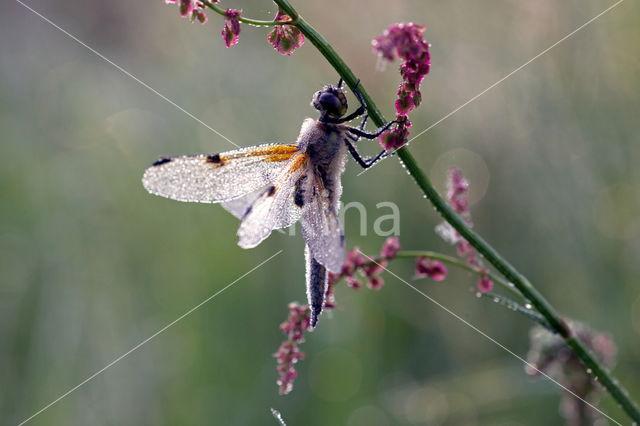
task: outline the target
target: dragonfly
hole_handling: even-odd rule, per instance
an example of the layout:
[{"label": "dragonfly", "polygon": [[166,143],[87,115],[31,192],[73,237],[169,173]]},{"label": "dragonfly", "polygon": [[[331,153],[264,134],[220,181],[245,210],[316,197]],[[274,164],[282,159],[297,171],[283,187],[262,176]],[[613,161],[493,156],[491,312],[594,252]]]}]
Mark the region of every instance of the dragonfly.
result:
[{"label": "dragonfly", "polygon": [[[318,119],[308,118],[303,121],[296,143],[269,143],[225,152],[160,158],[145,171],[142,182],[146,190],[152,194],[184,202],[218,203],[241,221],[237,234],[239,247],[254,248],[268,237],[273,230],[293,226],[299,219],[305,246],[306,276],[306,290],[310,313],[310,327],[314,329],[323,310],[329,272],[339,273],[345,258],[345,241],[343,228],[339,218],[339,203],[342,191],[341,176],[349,153],[362,168],[368,168],[388,154],[384,150],[374,157],[364,159],[353,145],[361,138],[376,139],[396,121],[389,122],[372,133],[364,131],[368,115],[366,105],[355,84],[354,94],[361,105],[353,112],[347,115],[348,105],[342,78],[336,86],[326,85],[313,95],[311,104],[319,113]],[[363,115],[363,119],[359,127],[352,127],[347,123]]]}]

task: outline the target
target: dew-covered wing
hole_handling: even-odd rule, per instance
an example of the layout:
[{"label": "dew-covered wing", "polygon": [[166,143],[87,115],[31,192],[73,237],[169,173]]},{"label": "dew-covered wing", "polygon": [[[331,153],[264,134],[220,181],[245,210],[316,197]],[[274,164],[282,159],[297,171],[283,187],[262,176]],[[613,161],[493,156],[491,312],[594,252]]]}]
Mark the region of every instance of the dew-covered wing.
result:
[{"label": "dew-covered wing", "polygon": [[256,191],[249,193],[237,198],[227,201],[221,203],[222,207],[229,212],[239,219],[241,219],[248,213],[249,209],[257,200],[264,192],[265,188],[263,187]]},{"label": "dew-covered wing", "polygon": [[326,188],[320,176],[314,175],[305,194],[305,205],[302,218],[302,230],[303,238],[313,254],[314,258],[331,272],[339,272],[345,256],[343,231],[338,216],[338,207],[337,200],[332,194],[338,193],[337,188]]},{"label": "dew-covered wing", "polygon": [[217,154],[173,157],[160,159],[145,171],[142,181],[144,186],[150,193],[180,201],[195,202],[220,202],[234,199],[255,191],[273,182],[279,175],[288,162],[298,151],[298,146],[290,144],[266,144]]},{"label": "dew-covered wing", "polygon": [[308,173],[307,167],[308,163],[308,157],[306,153],[298,153],[291,160],[275,181],[261,192],[257,198],[250,206],[246,207],[238,233],[239,240],[238,244],[244,248],[251,248],[256,246],[270,235],[273,230],[287,227],[295,223],[302,216],[302,205],[296,202],[296,193],[299,186],[298,182],[305,180]]}]

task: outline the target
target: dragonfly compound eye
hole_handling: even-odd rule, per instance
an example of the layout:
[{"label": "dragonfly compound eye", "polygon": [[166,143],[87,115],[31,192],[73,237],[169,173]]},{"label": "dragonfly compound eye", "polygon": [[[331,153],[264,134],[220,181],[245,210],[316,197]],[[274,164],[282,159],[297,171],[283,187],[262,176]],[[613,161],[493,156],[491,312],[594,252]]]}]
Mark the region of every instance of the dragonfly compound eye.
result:
[{"label": "dragonfly compound eye", "polygon": [[319,111],[328,113],[328,114],[336,117],[340,117],[344,115],[348,108],[346,97],[343,92],[339,88],[332,86],[326,86],[323,90],[316,92],[312,101],[312,105]]}]

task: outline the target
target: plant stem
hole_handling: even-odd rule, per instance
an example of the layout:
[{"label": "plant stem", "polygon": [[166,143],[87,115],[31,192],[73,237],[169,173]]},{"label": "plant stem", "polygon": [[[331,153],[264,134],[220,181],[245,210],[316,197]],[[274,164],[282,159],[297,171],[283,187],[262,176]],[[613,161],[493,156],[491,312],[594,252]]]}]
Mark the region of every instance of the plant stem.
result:
[{"label": "plant stem", "polygon": [[513,310],[514,311],[522,314],[534,321],[552,333],[556,331],[552,329],[542,315],[537,312],[519,304],[519,303],[499,294],[489,292],[487,293],[479,293],[479,296],[491,299],[494,302],[501,305]]},{"label": "plant stem", "polygon": [[[247,18],[241,16],[237,19],[241,22],[249,25],[258,26],[266,26],[289,25],[294,25],[296,22],[293,16],[291,21],[266,21],[258,20]],[[222,16],[226,16],[226,10],[225,10],[206,0],[199,0],[206,6],[210,9]]]},{"label": "plant stem", "polygon": [[426,257],[433,260],[438,260],[444,263],[481,275],[485,275],[492,279],[492,280],[520,297],[521,295],[515,287],[501,277],[488,270],[470,265],[463,261],[455,257],[432,251],[399,251],[396,256],[398,258],[411,258]]},{"label": "plant stem", "polygon": [[[587,369],[590,369],[594,376],[608,391],[634,421],[640,423],[640,412],[634,401],[630,398],[625,390],[600,363],[584,344],[574,335],[567,324],[550,304],[531,284],[525,277],[459,217],[436,190],[407,148],[403,147],[397,151],[398,157],[419,187],[446,221],[450,224],[510,282],[514,284],[524,297],[529,301],[581,360]],[[295,20],[295,24],[305,36],[329,62],[353,91],[359,81],[352,71],[322,35],[300,16],[287,0],[273,0],[276,4]],[[386,120],[361,83],[357,88],[366,104],[369,116],[377,126],[384,126]]]},{"label": "plant stem", "polygon": [[[501,277],[483,268],[470,265],[463,261],[455,257],[432,251],[419,251],[415,250],[411,251],[404,250],[398,252],[394,258],[416,258],[423,257],[442,262],[468,271],[480,275],[485,275],[491,278],[495,282],[511,291],[516,295],[521,298],[521,294],[508,282]],[[516,301],[495,293],[489,293],[477,292],[478,297],[484,297],[489,298],[496,303],[500,304],[524,315],[541,325],[553,333],[555,333],[541,314],[521,305]],[[380,256],[370,261],[364,263],[363,265],[378,264],[386,259]]]}]

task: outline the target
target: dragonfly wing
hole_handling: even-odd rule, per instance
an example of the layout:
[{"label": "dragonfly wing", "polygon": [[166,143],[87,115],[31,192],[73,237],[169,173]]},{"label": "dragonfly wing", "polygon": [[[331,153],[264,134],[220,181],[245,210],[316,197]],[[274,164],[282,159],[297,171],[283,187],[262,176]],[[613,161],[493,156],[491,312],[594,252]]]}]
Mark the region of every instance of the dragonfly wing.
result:
[{"label": "dragonfly wing", "polygon": [[160,159],[145,171],[142,181],[144,186],[150,193],[180,201],[195,202],[220,202],[234,199],[255,191],[273,182],[288,162],[298,151],[297,145],[281,144],[265,144],[217,154],[173,157]]},{"label": "dragonfly wing", "polygon": [[249,193],[238,198],[233,199],[229,201],[225,201],[221,203],[222,207],[239,219],[243,219],[246,214],[248,213],[249,209],[262,194],[265,188],[263,187],[256,191]]},{"label": "dragonfly wing", "polygon": [[256,246],[270,235],[272,230],[287,227],[295,223],[302,216],[302,205],[296,202],[295,196],[299,181],[306,179],[308,158],[307,154],[299,153],[293,158],[275,181],[265,189],[261,193],[250,206],[246,207],[238,233],[239,240],[238,244],[244,248],[251,248]]},{"label": "dragonfly wing", "polygon": [[338,204],[335,194],[339,194],[339,188],[326,188],[320,176],[314,175],[314,179],[310,179],[310,186],[306,192],[306,203],[302,218],[302,230],[303,238],[313,254],[314,258],[331,272],[339,272],[345,257],[344,242],[344,234],[338,216]]},{"label": "dragonfly wing", "polygon": [[317,261],[307,245],[305,248],[306,270],[306,286],[308,303],[311,311],[310,324],[313,329],[316,326],[319,316],[322,312],[324,306],[327,278],[328,280],[328,274],[326,268]]}]

